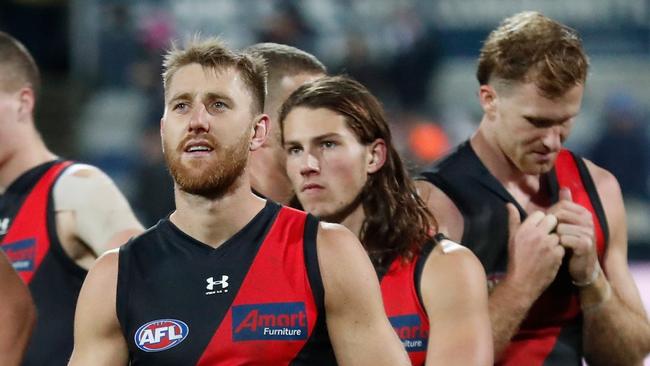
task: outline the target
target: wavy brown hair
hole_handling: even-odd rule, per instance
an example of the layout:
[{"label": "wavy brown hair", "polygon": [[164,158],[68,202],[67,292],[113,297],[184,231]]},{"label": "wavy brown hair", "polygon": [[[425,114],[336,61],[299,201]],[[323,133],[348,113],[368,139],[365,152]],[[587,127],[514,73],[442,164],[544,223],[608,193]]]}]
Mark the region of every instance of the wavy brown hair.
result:
[{"label": "wavy brown hair", "polygon": [[437,228],[435,219],[417,193],[415,186],[392,142],[391,134],[382,105],[363,85],[345,76],[323,77],[300,87],[286,100],[281,109],[279,121],[283,130],[286,117],[293,108],[304,107],[313,109],[325,108],[344,116],[348,128],[352,131],[361,144],[368,145],[379,139],[383,139],[386,146],[386,161],[380,170],[370,175],[358,198],[363,206],[365,217],[360,234],[360,240],[367,251],[377,271],[381,273],[389,266],[392,259],[398,255],[410,261]]},{"label": "wavy brown hair", "polygon": [[496,78],[506,82],[534,82],[543,95],[550,98],[561,96],[574,86],[585,82],[587,75],[589,63],[580,39],[576,31],[537,12],[525,11],[514,15],[506,19],[494,30],[490,33],[481,50],[478,62],[477,78],[481,86],[488,84]]}]

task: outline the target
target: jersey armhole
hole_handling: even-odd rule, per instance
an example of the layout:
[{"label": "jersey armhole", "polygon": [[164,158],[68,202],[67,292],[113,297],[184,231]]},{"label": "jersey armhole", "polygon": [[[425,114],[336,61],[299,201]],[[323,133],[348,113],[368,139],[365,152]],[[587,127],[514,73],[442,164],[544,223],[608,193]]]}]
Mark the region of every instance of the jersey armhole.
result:
[{"label": "jersey armhole", "polygon": [[422,249],[417,259],[414,270],[414,283],[417,296],[420,306],[426,314],[426,308],[425,308],[421,292],[421,282],[422,274],[426,261],[433,250],[440,240],[446,239],[444,235],[440,233],[438,233],[431,239],[426,242],[422,247]]},{"label": "jersey armhole", "polygon": [[117,290],[116,291],[116,315],[121,327],[123,334],[128,343],[128,338],[127,329],[129,329],[128,308],[130,297],[130,291],[128,283],[130,248],[131,240],[120,247],[118,254]]},{"label": "jersey armhole", "polygon": [[61,167],[54,180],[49,188],[46,219],[47,230],[47,234],[49,238],[51,253],[58,258],[66,270],[72,275],[82,282],[87,274],[87,270],[78,265],[66,252],[59,238],[56,216],[56,212],[54,198],[54,189],[59,179],[68,169],[72,167],[75,163],[71,161],[58,160],[54,165],[57,165]]},{"label": "jersey armhole", "polygon": [[324,289],[319,264],[317,250],[317,237],[319,222],[313,215],[307,215],[305,224],[303,240],[305,265],[312,292],[319,314],[324,314],[325,309],[324,302]]},{"label": "jersey armhole", "polygon": [[584,185],[584,187],[589,197],[594,210],[600,222],[604,238],[604,243],[606,249],[609,241],[609,229],[605,213],[593,179],[583,159],[570,152],[575,162]]}]

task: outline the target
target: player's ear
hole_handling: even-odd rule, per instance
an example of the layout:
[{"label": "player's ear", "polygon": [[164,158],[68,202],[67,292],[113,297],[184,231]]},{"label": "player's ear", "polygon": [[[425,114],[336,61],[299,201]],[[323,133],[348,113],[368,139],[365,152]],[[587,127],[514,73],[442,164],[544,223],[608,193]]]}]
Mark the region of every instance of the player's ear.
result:
[{"label": "player's ear", "polygon": [[253,151],[259,149],[263,145],[265,140],[268,138],[270,123],[271,123],[268,115],[264,114],[259,114],[255,119],[252,126],[251,133],[250,150]]},{"label": "player's ear", "polygon": [[489,117],[493,116],[496,112],[496,105],[498,96],[496,91],[490,84],[480,85],[478,92],[479,101],[482,108],[485,114]]},{"label": "player's ear", "polygon": [[368,146],[367,157],[367,173],[370,174],[377,172],[384,164],[386,160],[387,153],[387,149],[384,139],[378,138],[372,143]]},{"label": "player's ear", "polygon": [[18,94],[19,102],[18,113],[18,117],[20,121],[28,121],[33,119],[33,115],[35,104],[35,100],[36,98],[34,90],[29,86],[25,86],[19,90]]}]

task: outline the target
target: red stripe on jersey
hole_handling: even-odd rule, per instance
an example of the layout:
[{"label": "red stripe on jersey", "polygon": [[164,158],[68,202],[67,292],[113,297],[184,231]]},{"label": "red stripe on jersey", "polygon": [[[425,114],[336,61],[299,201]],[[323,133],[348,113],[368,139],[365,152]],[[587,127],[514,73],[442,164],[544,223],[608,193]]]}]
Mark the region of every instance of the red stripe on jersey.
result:
[{"label": "red stripe on jersey", "polygon": [[305,264],[303,240],[306,213],[283,207],[262,244],[237,295],[222,322],[203,353],[197,365],[232,365],[253,364],[288,365],[302,349],[312,332],[318,315]]},{"label": "red stripe on jersey", "polygon": [[[30,282],[50,248],[50,239],[48,233],[48,222],[47,218],[49,197],[51,189],[61,172],[73,162],[62,162],[54,165],[46,172],[30,192],[13,221],[1,245],[22,279],[26,284]],[[25,266],[21,270],[20,265]]]},{"label": "red stripe on jersey", "polygon": [[407,262],[398,256],[393,262],[381,281],[381,291],[386,313],[393,326],[408,352],[412,364],[416,366],[424,365],[429,332],[429,321],[419,299],[414,282],[414,274],[418,256]]},{"label": "red stripe on jersey", "polygon": [[572,200],[577,203],[586,208],[591,212],[594,226],[599,261],[603,261],[605,250],[605,241],[604,232],[586,188],[582,180],[573,155],[567,150],[562,150],[559,154],[555,165],[558,179],[558,183],[561,188],[569,188],[572,194]]}]

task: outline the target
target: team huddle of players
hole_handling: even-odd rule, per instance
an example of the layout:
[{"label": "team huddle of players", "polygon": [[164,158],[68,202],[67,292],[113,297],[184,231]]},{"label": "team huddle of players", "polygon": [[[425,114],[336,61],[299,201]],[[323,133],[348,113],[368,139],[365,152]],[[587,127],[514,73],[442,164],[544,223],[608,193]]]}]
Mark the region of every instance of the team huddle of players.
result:
[{"label": "team huddle of players", "polygon": [[14,37],[0,32],[0,245],[5,255],[0,255],[0,365],[12,365],[548,365],[580,364],[639,365],[650,350],[650,324],[628,269],[626,219],[619,184],[609,172],[563,148],[580,108],[588,72],[588,60],[577,32],[536,12],[521,12],[506,19],[486,38],[477,63],[478,99],[484,114],[474,135],[433,166],[411,179],[397,151],[382,104],[366,87],[346,76],[328,76],[325,66],[312,55],[287,45],[264,43],[233,51],[216,38],[195,39],[166,53],[163,65],[164,111],[161,121],[161,141],[167,166],[174,180],[175,211],[145,231],[132,213],[127,202],[109,178],[97,168],[59,158],[47,149],[35,126],[33,114],[39,91],[39,71],[28,51]]}]

